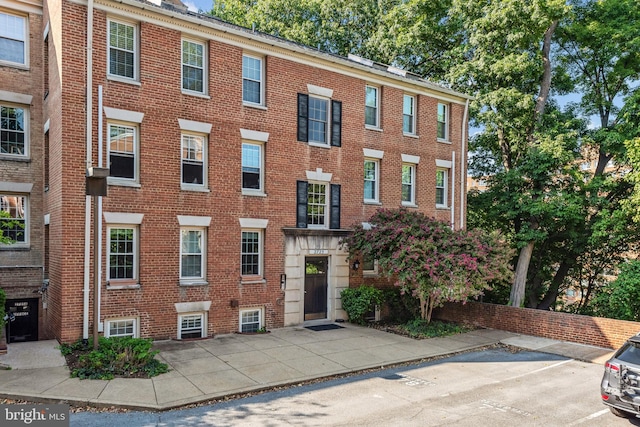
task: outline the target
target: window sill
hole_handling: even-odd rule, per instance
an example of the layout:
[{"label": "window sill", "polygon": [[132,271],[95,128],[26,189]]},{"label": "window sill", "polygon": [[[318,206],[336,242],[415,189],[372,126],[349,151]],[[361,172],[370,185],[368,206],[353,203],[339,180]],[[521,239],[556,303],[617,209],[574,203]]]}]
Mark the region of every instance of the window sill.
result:
[{"label": "window sill", "polygon": [[374,200],[364,200],[364,204],[367,205],[371,205],[382,206],[382,203],[378,201]]},{"label": "window sill", "polygon": [[259,104],[250,103],[245,101],[244,100],[242,105],[245,107],[253,108],[266,111],[267,109],[267,107],[265,105]]},{"label": "window sill", "polygon": [[403,136],[410,138],[418,139],[420,138],[419,135],[418,135],[414,133],[403,133]]},{"label": "window sill", "polygon": [[413,203],[407,202],[403,202],[400,204],[404,207],[414,208],[418,208],[418,205]]},{"label": "window sill", "polygon": [[0,251],[30,251],[30,245],[25,243],[15,243],[11,244],[0,244]]},{"label": "window sill", "polygon": [[266,279],[263,278],[259,276],[242,276],[241,279],[240,284],[242,285],[261,284],[265,284],[267,283]]},{"label": "window sill", "polygon": [[187,95],[196,97],[209,100],[212,98],[210,96],[204,93],[198,92],[189,91],[184,89],[182,89],[181,92],[183,95]]},{"label": "window sill", "polygon": [[446,139],[438,138],[437,137],[437,142],[447,144],[452,144],[452,142]]},{"label": "window sill", "polygon": [[325,149],[329,149],[332,147],[327,143],[311,142],[311,141],[307,143],[309,146],[321,148]]},{"label": "window sill", "polygon": [[365,125],[365,129],[368,130],[379,132],[383,132],[383,129],[379,127],[369,125]]},{"label": "window sill", "polygon": [[363,272],[363,277],[379,277],[379,273],[371,271],[372,272]]},{"label": "window sill", "polygon": [[30,68],[27,64],[23,64],[9,61],[0,61],[0,66],[4,66],[22,70],[27,71],[31,70],[30,69]]},{"label": "window sill", "polygon": [[206,193],[210,193],[210,189],[200,186],[193,186],[182,184],[181,186],[181,190],[184,191],[188,191]]},{"label": "window sill", "polygon": [[445,205],[436,205],[436,209],[441,210],[450,210],[450,207]]},{"label": "window sill", "polygon": [[201,280],[192,280],[180,279],[179,285],[182,286],[207,286],[209,282],[199,279]]},{"label": "window sill", "polygon": [[141,86],[141,85],[140,81],[114,75],[109,75],[108,73],[107,78],[107,80],[123,83],[137,86]]},{"label": "window sill", "polygon": [[242,195],[244,196],[263,197],[267,197],[267,194],[261,191],[244,189],[242,191]]},{"label": "window sill", "polygon": [[30,163],[32,159],[26,156],[19,155],[5,154],[0,154],[0,160],[7,161],[21,162],[26,163]]},{"label": "window sill", "polygon": [[129,180],[120,179],[118,178],[108,177],[107,179],[107,183],[108,185],[117,186],[128,187],[137,188],[141,188],[141,184],[137,182]]},{"label": "window sill", "polygon": [[109,290],[113,290],[134,289],[138,289],[141,287],[140,284],[134,281],[133,282],[129,281],[120,281],[122,282],[114,281],[109,281],[108,280],[106,289]]}]

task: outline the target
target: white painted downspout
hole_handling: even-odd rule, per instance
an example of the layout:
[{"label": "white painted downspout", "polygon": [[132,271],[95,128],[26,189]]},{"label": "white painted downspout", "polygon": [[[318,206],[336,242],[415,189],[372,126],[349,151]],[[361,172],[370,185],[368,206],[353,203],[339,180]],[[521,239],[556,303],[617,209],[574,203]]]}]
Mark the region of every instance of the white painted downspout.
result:
[{"label": "white painted downspout", "polygon": [[465,166],[466,158],[465,154],[466,150],[465,150],[467,127],[467,121],[469,105],[469,99],[467,99],[465,106],[463,117],[462,126],[461,148],[460,165],[461,163],[460,172],[460,229],[463,229],[465,226],[465,200],[466,194],[465,190],[466,184],[466,170]]},{"label": "white painted downspout", "polygon": [[[93,9],[94,7],[93,0],[88,0],[87,7],[87,38],[86,67],[87,71],[86,82],[86,149],[87,153],[86,162],[86,169],[92,167],[92,57]],[[91,196],[85,196],[85,235],[84,260],[83,315],[83,339],[88,341],[89,335],[89,302],[91,279],[90,281],[91,263]]]},{"label": "white painted downspout", "polygon": [[452,179],[450,184],[451,198],[451,205],[450,210],[451,220],[450,218],[451,225],[451,229],[455,231],[455,151],[452,151],[451,156],[451,171],[450,175]]},{"label": "white painted downspout", "polygon": [[[97,253],[99,269],[98,270],[98,282],[100,285],[98,288],[97,298],[98,310],[98,319],[101,319],[101,307],[102,261],[102,229],[103,225],[102,220],[102,210],[103,196],[98,196],[98,216],[99,220],[97,225],[98,235],[98,242]],[[99,84],[98,89],[98,167],[103,168],[103,99],[103,86]],[[103,332],[103,323],[99,321],[98,326],[98,331]]]}]

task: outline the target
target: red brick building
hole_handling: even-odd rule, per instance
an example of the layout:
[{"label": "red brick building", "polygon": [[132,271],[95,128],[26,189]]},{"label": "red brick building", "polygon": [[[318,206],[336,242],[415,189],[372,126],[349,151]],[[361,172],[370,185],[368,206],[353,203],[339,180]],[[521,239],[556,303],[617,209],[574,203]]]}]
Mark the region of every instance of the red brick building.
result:
[{"label": "red brick building", "polygon": [[[27,48],[33,58],[27,69],[0,61],[0,72],[34,80],[33,101],[25,103],[30,113],[29,162],[20,163],[8,154],[0,156],[0,188],[7,194],[27,197],[31,215],[26,219],[32,246],[21,252],[4,244],[0,265],[10,256],[27,256],[44,271],[30,287],[36,290],[49,281],[39,300],[42,334],[64,341],[86,338],[93,332],[94,301],[98,303],[98,331],[107,336],[124,335],[181,339],[347,318],[340,305],[340,290],[348,286],[352,272],[338,243],[353,224],[364,222],[378,208],[407,206],[464,228],[465,213],[467,97],[409,74],[356,57],[340,57],[235,26],[171,5],[134,0],[50,1],[45,2],[41,14],[30,13],[19,0],[14,8],[0,7],[0,14],[26,19],[30,30]],[[86,196],[87,170],[97,172],[109,167],[106,198]],[[22,166],[31,170],[23,175],[10,171]],[[20,284],[24,273],[16,272],[12,283]],[[99,292],[93,293],[95,267]],[[30,191],[16,183],[34,184]],[[1,89],[13,87],[3,78]],[[94,201],[99,221],[94,223]]]}]

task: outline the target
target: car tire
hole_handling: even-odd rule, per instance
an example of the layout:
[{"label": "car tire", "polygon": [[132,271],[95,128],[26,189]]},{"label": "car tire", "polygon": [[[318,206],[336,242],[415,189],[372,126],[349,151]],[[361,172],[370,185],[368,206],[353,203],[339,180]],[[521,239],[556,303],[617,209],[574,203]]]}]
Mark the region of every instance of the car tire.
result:
[{"label": "car tire", "polygon": [[619,409],[614,407],[609,407],[610,410],[612,414],[618,417],[628,418],[631,414],[630,413]]}]

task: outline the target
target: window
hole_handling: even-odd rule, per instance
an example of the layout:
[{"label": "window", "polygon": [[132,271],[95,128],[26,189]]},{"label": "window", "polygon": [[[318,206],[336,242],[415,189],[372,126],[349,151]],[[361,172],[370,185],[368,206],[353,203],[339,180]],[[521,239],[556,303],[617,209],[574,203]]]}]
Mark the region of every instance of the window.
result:
[{"label": "window", "polygon": [[17,16],[0,12],[0,61],[13,63],[23,65],[27,65],[27,21],[25,17]]},{"label": "window", "polygon": [[111,286],[121,283],[137,283],[138,279],[138,258],[137,227],[129,226],[119,226],[108,227],[108,261],[107,270],[108,274],[107,279]]},{"label": "window", "polygon": [[182,134],[182,184],[191,185],[202,187],[206,184],[206,172],[205,163],[206,155],[205,151],[207,146],[205,137],[201,135]]},{"label": "window", "polygon": [[107,326],[105,332],[105,337],[138,337],[137,326],[137,319],[131,319],[107,320]]},{"label": "window", "polygon": [[363,260],[362,267],[363,271],[363,275],[368,276],[374,276],[378,275],[378,261],[374,259],[366,257]]},{"label": "window", "polygon": [[205,261],[204,258],[204,230],[193,228],[181,228],[180,270],[180,279],[197,280],[201,281],[205,279],[204,272]]},{"label": "window", "polygon": [[21,108],[8,105],[0,105],[0,154],[5,154],[17,156],[26,156],[28,153],[26,125],[28,123],[27,110]]},{"label": "window", "polygon": [[263,309],[247,309],[240,311],[240,332],[249,333],[253,332],[257,332],[263,328]]},{"label": "window", "polygon": [[365,159],[364,164],[364,202],[379,202],[379,163],[377,160]]},{"label": "window", "polygon": [[109,20],[108,23],[108,53],[109,73],[110,75],[132,80],[138,80],[137,61],[137,30],[135,26],[130,24]]},{"label": "window", "polygon": [[407,134],[415,134],[415,96],[405,95],[403,97],[403,132]]},{"label": "window", "polygon": [[242,190],[248,190],[251,192],[263,192],[263,145],[261,144],[244,142],[246,143],[242,143]]},{"label": "window", "polygon": [[109,147],[110,176],[134,181],[138,179],[137,168],[138,170],[136,155],[138,150],[137,135],[137,128],[129,125],[121,124],[109,124]]},{"label": "window", "polygon": [[245,55],[243,55],[242,62],[242,79],[243,102],[259,105],[264,105],[263,98],[263,60],[257,57]]},{"label": "window", "polygon": [[186,40],[182,40],[182,89],[188,91],[202,93],[206,93],[205,70],[205,44]]},{"label": "window", "polygon": [[404,164],[402,167],[402,204],[407,205],[415,205],[415,165],[408,164]]},{"label": "window", "polygon": [[[338,101],[298,93],[298,140],[300,141],[323,145],[341,147],[341,135],[342,103]],[[331,108],[329,112],[329,102],[331,102]]]},{"label": "window", "polygon": [[379,111],[378,88],[370,86],[366,86],[366,92],[365,115],[365,125],[373,127],[379,127]]},{"label": "window", "polygon": [[10,244],[21,244],[28,243],[27,214],[27,196],[22,195],[0,194],[0,229],[2,237],[10,239]]},{"label": "window", "polygon": [[194,314],[187,314],[179,316],[179,338],[182,339],[197,338],[201,338],[206,336],[205,327],[204,317],[205,317],[203,313],[198,313]]},{"label": "window", "polygon": [[444,104],[438,104],[437,109],[437,138],[443,140],[448,140],[448,107]]},{"label": "window", "polygon": [[297,228],[321,228],[340,229],[340,201],[341,189],[340,185],[321,182],[316,182],[298,181],[297,186]]},{"label": "window", "polygon": [[241,244],[241,275],[246,276],[250,275],[261,276],[262,274],[262,264],[261,260],[262,254],[262,239],[260,230],[248,230],[246,231],[242,231]]},{"label": "window", "polygon": [[436,207],[446,207],[448,199],[447,198],[447,189],[448,175],[448,171],[444,169],[437,169],[436,172]]}]

